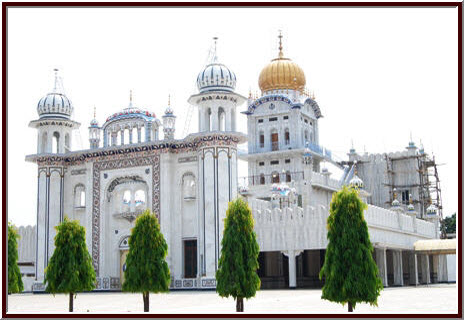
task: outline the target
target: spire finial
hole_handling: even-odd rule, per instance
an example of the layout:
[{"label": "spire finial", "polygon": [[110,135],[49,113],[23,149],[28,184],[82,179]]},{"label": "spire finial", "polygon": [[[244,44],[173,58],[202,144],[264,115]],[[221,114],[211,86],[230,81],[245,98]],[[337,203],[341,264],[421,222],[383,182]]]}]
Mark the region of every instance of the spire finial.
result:
[{"label": "spire finial", "polygon": [[354,174],[356,177],[358,173],[357,166],[357,162],[355,159],[354,164]]},{"label": "spire finial", "polygon": [[170,94],[168,94],[168,106],[170,106]]},{"label": "spire finial", "polygon": [[94,119],[96,119],[96,106],[94,106]]},{"label": "spire finial", "polygon": [[217,43],[218,37],[213,37],[214,43],[213,61],[214,62],[218,61],[217,60]]},{"label": "spire finial", "polygon": [[279,37],[278,35],[279,41],[279,58],[283,58],[283,50],[282,41],[283,35],[282,37],[282,32],[283,31],[279,30]]},{"label": "spire finial", "polygon": [[133,96],[133,92],[134,91],[130,90],[130,102],[129,106],[131,107],[132,106]]},{"label": "spire finial", "polygon": [[58,91],[59,81],[58,75],[59,69],[55,68],[53,70],[55,74],[55,79],[53,92],[57,92]]}]

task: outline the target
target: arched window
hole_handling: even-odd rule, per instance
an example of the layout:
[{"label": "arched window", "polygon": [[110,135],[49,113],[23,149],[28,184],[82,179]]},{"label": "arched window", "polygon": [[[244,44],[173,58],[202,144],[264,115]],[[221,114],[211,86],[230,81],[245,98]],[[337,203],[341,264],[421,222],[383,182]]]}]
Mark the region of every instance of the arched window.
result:
[{"label": "arched window", "polygon": [[59,149],[59,140],[60,136],[58,132],[54,132],[53,134],[52,143],[52,152],[54,153],[58,153]]},{"label": "arched window", "polygon": [[183,182],[182,180],[183,186],[183,196],[184,200],[192,200],[196,198],[196,187],[195,176],[191,173],[187,173],[183,175]]},{"label": "arched window", "polygon": [[130,130],[132,130],[132,143],[138,143],[137,128],[138,127],[134,127]]},{"label": "arched window", "polygon": [[273,172],[271,178],[272,176],[272,183],[280,183],[280,177],[278,172]]},{"label": "arched window", "polygon": [[140,142],[146,142],[146,130],[145,125],[141,127],[141,137]]},{"label": "arched window", "polygon": [[305,144],[309,142],[309,135],[308,130],[305,130],[304,133],[304,140]]},{"label": "arched window", "polygon": [[265,139],[264,134],[265,133],[261,132],[259,134],[259,142],[260,148],[264,148]]},{"label": "arched window", "polygon": [[261,174],[260,177],[260,184],[263,185],[265,184],[265,178],[264,174]]},{"label": "arched window", "polygon": [[[68,133],[66,133],[65,138],[65,152],[67,152],[71,151],[70,148],[70,138]],[[95,136],[94,138],[96,138]]]},{"label": "arched window", "polygon": [[135,193],[134,197],[136,209],[142,208],[145,204],[146,200],[145,196],[145,192],[142,190],[137,190]]},{"label": "arched window", "polygon": [[47,147],[47,142],[48,136],[47,132],[45,132],[42,134],[41,151],[43,153],[44,153],[48,152]]},{"label": "arched window", "polygon": [[83,184],[79,184],[75,186],[74,191],[74,206],[77,208],[82,208],[86,207],[86,197],[85,188]]},{"label": "arched window", "polygon": [[286,182],[291,182],[291,175],[290,171],[286,171]]},{"label": "arched window", "polygon": [[124,128],[123,134],[124,136],[124,144],[129,144],[130,140],[129,142],[129,130],[128,128]]},{"label": "arched window", "polygon": [[206,125],[207,131],[212,131],[212,113],[210,108],[208,108],[206,118]]},{"label": "arched window", "polygon": [[225,131],[225,112],[223,108],[221,106],[218,110],[218,115],[219,131]]},{"label": "arched window", "polygon": [[285,130],[284,137],[285,145],[291,144],[290,143],[290,137],[289,130],[287,127]]},{"label": "arched window", "polygon": [[125,190],[123,194],[123,200],[122,200],[124,205],[129,205],[131,200],[131,194],[130,190]]},{"label": "arched window", "polygon": [[279,140],[278,133],[276,129],[273,129],[271,132],[271,150],[274,151],[279,150]]}]

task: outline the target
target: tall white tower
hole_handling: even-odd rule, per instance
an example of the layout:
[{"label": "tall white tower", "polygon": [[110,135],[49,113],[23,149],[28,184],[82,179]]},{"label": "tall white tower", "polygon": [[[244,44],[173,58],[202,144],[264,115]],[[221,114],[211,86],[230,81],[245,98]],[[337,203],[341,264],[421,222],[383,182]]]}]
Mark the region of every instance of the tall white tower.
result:
[{"label": "tall white tower", "polygon": [[217,269],[225,217],[229,201],[233,200],[237,195],[237,144],[245,142],[246,138],[244,134],[236,132],[236,108],[246,100],[246,98],[234,92],[236,81],[236,76],[228,67],[218,61],[215,42],[211,61],[198,73],[197,82],[199,93],[191,96],[187,102],[198,107],[199,123],[199,133],[195,134],[195,138],[199,141],[198,153],[199,173],[199,219],[200,223],[199,256],[201,276],[214,277]]},{"label": "tall white tower", "polygon": [[37,222],[37,244],[35,265],[36,269],[36,279],[40,285],[44,277],[44,271],[53,252],[54,248],[55,227],[63,220],[64,190],[64,181],[65,169],[62,155],[70,151],[72,146],[71,142],[72,131],[79,128],[80,124],[70,119],[74,108],[71,102],[64,93],[62,83],[55,68],[55,84],[53,90],[40,100],[37,106],[39,119],[30,122],[29,126],[38,129],[38,140],[37,153],[41,157],[37,160],[38,168]]}]

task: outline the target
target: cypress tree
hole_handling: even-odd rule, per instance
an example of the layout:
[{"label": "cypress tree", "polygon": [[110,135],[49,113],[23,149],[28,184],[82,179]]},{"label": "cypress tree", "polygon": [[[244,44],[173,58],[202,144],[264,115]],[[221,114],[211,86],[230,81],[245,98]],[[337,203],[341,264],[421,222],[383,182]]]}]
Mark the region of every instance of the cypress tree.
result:
[{"label": "cypress tree", "polygon": [[169,266],[165,260],[168,252],[168,246],[161,232],[159,223],[155,215],[147,210],[137,218],[129,240],[129,251],[127,255],[126,262],[125,280],[122,287],[124,291],[137,292],[142,292],[144,307],[144,312],[149,312],[149,293],[169,292],[170,276]]},{"label": "cypress tree", "polygon": [[343,189],[333,195],[330,207],[330,214],[327,221],[328,232],[327,236],[329,241],[326,252],[324,264],[320,272],[319,278],[325,278],[325,283],[322,289],[322,298],[331,301],[343,304],[348,303],[348,311],[352,312],[358,302],[366,302],[377,307],[377,299],[383,287],[381,280],[378,275],[378,269],[372,255],[373,247],[369,238],[368,228],[362,212],[368,207],[359,197],[357,190],[343,187]]},{"label": "cypress tree", "polygon": [[23,291],[23,284],[19,267],[17,263],[18,261],[18,248],[17,239],[20,237],[17,233],[16,228],[10,223],[8,223],[8,294],[15,293],[19,293]]},{"label": "cypress tree", "polygon": [[73,298],[77,292],[90,291],[95,288],[96,278],[95,272],[92,264],[92,260],[87,248],[85,240],[85,228],[79,224],[76,220],[71,221],[66,216],[63,222],[56,226],[57,233],[55,237],[55,249],[47,267],[45,270],[45,275],[46,291],[52,293],[69,293],[69,312],[73,312]]},{"label": "cypress tree", "polygon": [[254,222],[251,211],[246,202],[239,198],[229,203],[226,215],[223,238],[221,242],[222,246],[216,278],[217,284],[216,290],[222,298],[232,296],[236,301],[236,312],[244,312],[243,298],[249,299],[255,295],[260,286],[260,280],[256,272],[259,266],[258,260],[259,248],[256,238],[256,234],[253,230]]}]

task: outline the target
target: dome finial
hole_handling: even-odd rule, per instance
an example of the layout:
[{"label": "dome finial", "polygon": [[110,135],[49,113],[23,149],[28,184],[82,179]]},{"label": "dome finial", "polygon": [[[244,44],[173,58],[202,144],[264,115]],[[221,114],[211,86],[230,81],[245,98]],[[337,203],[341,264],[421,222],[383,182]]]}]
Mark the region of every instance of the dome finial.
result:
[{"label": "dome finial", "polygon": [[213,59],[213,62],[217,62],[218,58],[217,57],[217,43],[218,37],[213,37],[214,43]]},{"label": "dome finial", "polygon": [[96,106],[94,106],[94,119],[96,119]]},{"label": "dome finial", "polygon": [[170,94],[168,94],[168,106],[170,106]]},{"label": "dome finial", "polygon": [[53,92],[57,92],[59,83],[58,82],[58,71],[59,71],[56,67],[54,70],[55,75],[55,79]]},{"label": "dome finial", "polygon": [[282,41],[283,35],[282,37],[282,32],[283,31],[279,30],[279,37],[278,35],[279,41],[279,58],[283,58],[283,50]]}]

